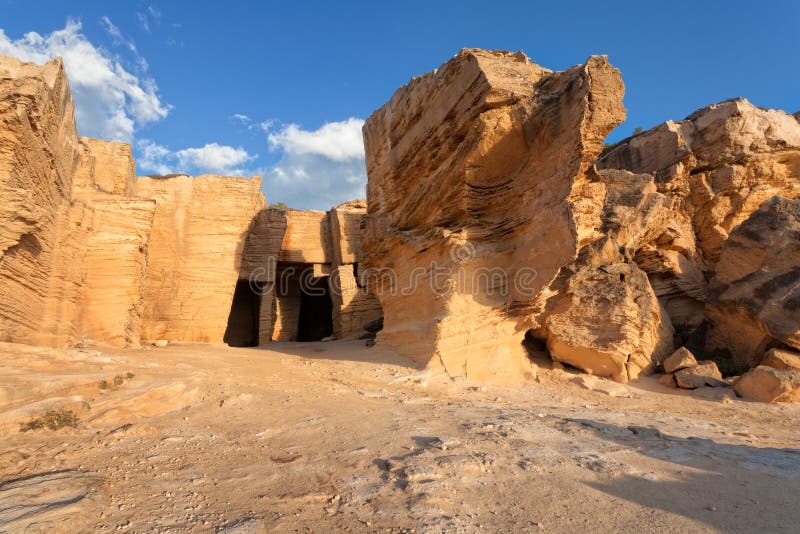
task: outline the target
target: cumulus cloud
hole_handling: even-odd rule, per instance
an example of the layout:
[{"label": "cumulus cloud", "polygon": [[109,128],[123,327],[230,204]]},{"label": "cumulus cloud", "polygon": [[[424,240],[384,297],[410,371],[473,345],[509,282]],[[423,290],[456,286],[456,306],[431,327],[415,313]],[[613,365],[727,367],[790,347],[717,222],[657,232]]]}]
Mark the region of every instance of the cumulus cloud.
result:
[{"label": "cumulus cloud", "polygon": [[318,155],[333,161],[342,162],[365,157],[361,129],[364,124],[364,119],[350,118],[344,121],[327,123],[315,131],[305,131],[295,124],[289,124],[277,132],[269,133],[268,140],[271,146],[279,148],[285,152],[296,156],[313,155]]},{"label": "cumulus cloud", "polygon": [[366,176],[361,129],[364,123],[363,119],[351,118],[343,121],[327,123],[315,130],[305,130],[295,124],[286,125],[275,131],[270,131],[273,125],[269,120],[261,125],[268,133],[267,139],[272,149],[280,152],[281,156],[277,164],[263,172],[269,202],[281,201],[292,207],[315,209],[327,209],[344,201],[364,197],[365,193]]},{"label": "cumulus cloud", "polygon": [[[30,31],[17,40],[10,39],[0,28],[0,53],[41,64],[59,56],[63,58],[76,106],[76,120],[80,134],[89,136],[131,142],[136,130],[146,124],[163,119],[168,115],[170,106],[161,100],[155,81],[143,74],[135,75],[123,67],[121,60],[102,48],[95,47],[81,32],[81,22],[68,20],[64,28],[45,35]],[[132,41],[126,40],[119,29],[105,16],[101,21],[108,32],[115,41],[128,47],[142,72],[146,70],[146,63],[138,54]]]},{"label": "cumulus cloud", "polygon": [[143,139],[136,144],[139,155],[137,166],[144,171],[159,174],[183,173],[192,175],[206,173],[228,175],[241,175],[254,174],[248,170],[243,167],[256,159],[258,155],[251,155],[245,149],[212,143],[207,144],[202,147],[181,149],[174,151],[149,139]]}]

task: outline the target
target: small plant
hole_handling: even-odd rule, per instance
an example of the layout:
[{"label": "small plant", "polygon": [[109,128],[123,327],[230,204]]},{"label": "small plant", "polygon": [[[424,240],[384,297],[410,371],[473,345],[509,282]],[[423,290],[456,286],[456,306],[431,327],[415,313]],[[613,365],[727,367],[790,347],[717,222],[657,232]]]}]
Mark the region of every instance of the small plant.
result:
[{"label": "small plant", "polygon": [[99,383],[99,388],[100,390],[104,390],[108,389],[109,385],[107,381],[105,380],[101,380]]},{"label": "small plant", "polygon": [[113,382],[115,386],[119,386],[123,384],[124,380],[124,376],[122,375],[116,375],[113,380]]},{"label": "small plant", "polygon": [[130,379],[134,378],[135,374],[131,372],[127,372],[125,376],[126,378],[126,379],[130,380]]},{"label": "small plant", "polygon": [[738,364],[735,360],[731,351],[726,348],[718,348],[704,353],[704,360],[710,360],[715,362],[723,377],[728,377],[741,375],[749,369],[746,365]]},{"label": "small plant", "polygon": [[271,209],[275,209],[285,211],[289,208],[283,203],[281,202],[277,202],[279,203],[270,204],[269,207]]},{"label": "small plant", "polygon": [[73,428],[77,426],[78,419],[75,413],[70,410],[55,410],[47,412],[43,415],[21,425],[20,432],[26,432],[30,430],[37,430],[43,428],[47,428],[51,430],[57,430],[65,427],[69,427]]}]

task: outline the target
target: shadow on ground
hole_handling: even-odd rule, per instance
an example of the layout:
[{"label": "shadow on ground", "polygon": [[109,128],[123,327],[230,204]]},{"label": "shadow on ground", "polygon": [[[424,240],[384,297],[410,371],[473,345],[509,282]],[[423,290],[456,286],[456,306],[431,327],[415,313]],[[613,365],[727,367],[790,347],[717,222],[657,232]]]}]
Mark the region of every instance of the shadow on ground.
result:
[{"label": "shadow on ground", "polygon": [[[736,531],[786,532],[795,531],[800,523],[800,450],[793,448],[775,448],[725,444],[708,439],[690,437],[684,438],[663,434],[653,427],[617,426],[588,419],[571,419],[564,423],[568,425],[579,425],[601,439],[615,442],[654,459],[677,464],[678,470],[672,480],[626,475],[611,480],[586,482],[588,486],[612,496],[652,508],[659,509],[705,523],[711,527],[722,529],[730,525],[733,518],[740,526]],[[723,487],[727,496],[724,500],[718,496]],[[652,491],[655,483],[660,491]]]}]

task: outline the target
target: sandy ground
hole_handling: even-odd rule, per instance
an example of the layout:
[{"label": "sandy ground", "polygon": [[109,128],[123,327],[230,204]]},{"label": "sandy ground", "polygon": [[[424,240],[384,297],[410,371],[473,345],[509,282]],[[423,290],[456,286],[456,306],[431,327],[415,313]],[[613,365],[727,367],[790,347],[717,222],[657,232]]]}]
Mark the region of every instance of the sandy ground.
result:
[{"label": "sandy ground", "polygon": [[[800,523],[800,405],[761,405],[734,399],[710,400],[659,385],[653,377],[608,393],[583,389],[569,373],[546,371],[535,381],[519,385],[477,385],[418,370],[378,346],[367,349],[362,342],[272,344],[268,350],[189,344],[139,350],[76,349],[63,351],[0,343],[0,532],[255,532],[274,531],[559,532],[654,531],[796,532]],[[79,417],[78,427],[21,432],[19,425],[51,409],[72,409]]]}]

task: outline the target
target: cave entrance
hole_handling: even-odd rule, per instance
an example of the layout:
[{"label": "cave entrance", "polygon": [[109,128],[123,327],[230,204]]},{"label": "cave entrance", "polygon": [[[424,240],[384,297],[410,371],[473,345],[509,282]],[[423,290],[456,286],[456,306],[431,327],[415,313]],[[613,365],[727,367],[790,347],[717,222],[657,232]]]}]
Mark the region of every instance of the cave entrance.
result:
[{"label": "cave entrance", "polygon": [[297,341],[319,341],[333,334],[333,325],[332,316],[333,306],[328,283],[328,276],[309,278],[307,282],[303,284],[300,294],[300,306],[298,322]]},{"label": "cave entrance", "polygon": [[259,313],[261,302],[261,297],[259,287],[255,287],[247,280],[239,280],[236,285],[226,330],[223,341],[232,347],[253,347],[258,345],[259,333]]}]

